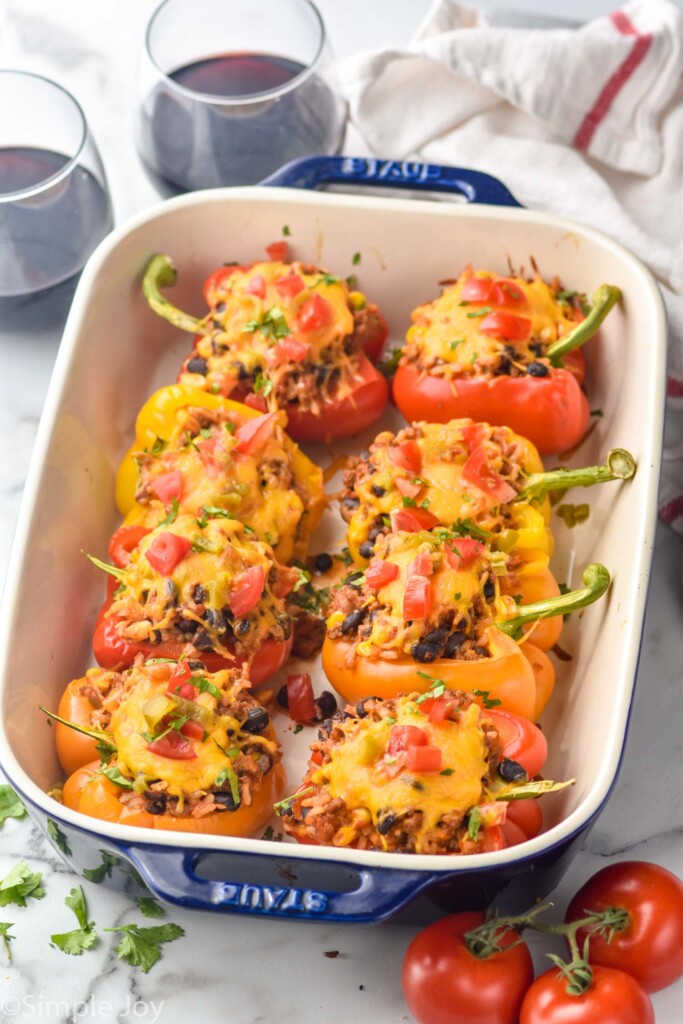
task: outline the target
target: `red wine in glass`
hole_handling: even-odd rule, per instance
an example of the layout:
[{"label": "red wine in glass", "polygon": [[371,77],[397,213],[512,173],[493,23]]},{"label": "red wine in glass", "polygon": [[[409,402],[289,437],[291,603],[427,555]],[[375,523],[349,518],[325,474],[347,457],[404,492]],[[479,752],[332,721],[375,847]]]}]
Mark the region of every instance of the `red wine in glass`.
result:
[{"label": "red wine in glass", "polygon": [[111,228],[111,209],[107,193],[92,173],[81,166],[74,167],[60,179],[59,174],[69,163],[70,157],[46,148],[16,147],[0,147],[0,297],[4,298],[41,291],[67,280],[80,272],[90,254]]},{"label": "red wine in glass", "polygon": [[181,191],[258,182],[291,160],[314,153],[334,153],[340,148],[344,123],[344,106],[324,79],[298,61],[268,53],[231,53],[210,57],[181,66],[156,83],[142,105],[139,140],[140,151],[148,166],[166,182]]}]

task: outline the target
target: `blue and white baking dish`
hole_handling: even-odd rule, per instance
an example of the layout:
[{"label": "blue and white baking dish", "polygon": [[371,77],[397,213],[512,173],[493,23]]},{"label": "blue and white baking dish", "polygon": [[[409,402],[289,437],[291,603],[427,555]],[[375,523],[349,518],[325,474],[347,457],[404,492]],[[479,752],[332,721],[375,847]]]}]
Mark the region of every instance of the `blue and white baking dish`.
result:
[{"label": "blue and white baking dish", "polygon": [[[502,888],[542,895],[556,884],[574,847],[608,800],[622,757],[638,659],[654,533],[664,400],[666,322],[654,279],[636,259],[609,238],[576,224],[520,208],[499,182],[474,172],[371,160],[334,158],[288,167],[281,182],[299,187],[247,187],[190,194],[150,209],[110,235],[91,258],[78,286],[49,390],[21,510],[0,625],[2,714],[0,761],[10,780],[70,865],[117,885],[135,869],[155,895],[172,903],[233,913],[340,922],[381,921],[425,891],[444,906],[484,905]],[[499,273],[536,264],[545,276],[559,275],[566,287],[591,293],[602,281],[618,285],[625,296],[588,349],[590,406],[602,412],[572,462],[599,462],[611,446],[628,447],[639,463],[635,480],[591,491],[589,521],[572,530],[557,522],[556,576],[576,585],[585,564],[599,559],[613,572],[613,582],[606,599],[570,619],[562,643],[573,659],[559,665],[556,693],[542,723],[549,740],[548,777],[577,779],[573,787],[544,799],[548,831],[518,848],[470,857],[417,856],[299,846],[260,839],[191,837],[105,824],[64,808],[44,793],[60,776],[49,728],[37,705],[55,706],[66,683],[93,663],[89,640],[104,585],[81,551],[102,555],[117,521],[113,495],[115,469],[131,438],[137,410],[156,387],[173,380],[191,341],[148,311],[140,289],[142,271],[153,252],[169,253],[180,273],[172,298],[180,307],[201,312],[200,285],[207,272],[225,261],[249,262],[287,228],[293,255],[347,275],[356,252],[361,286],[387,315],[394,343],[401,343],[413,307],[438,293],[438,280],[456,275],[467,262]],[[436,202],[304,190],[325,180],[458,192],[468,203]],[[304,770],[307,730],[295,738],[285,718],[280,723],[291,792]],[[314,541],[314,552],[341,543],[341,528],[331,512]],[[326,466],[340,449],[313,452]],[[317,690],[325,685],[318,666],[313,673]],[[344,446],[359,451],[367,436]],[[381,426],[398,422],[394,411]]]}]

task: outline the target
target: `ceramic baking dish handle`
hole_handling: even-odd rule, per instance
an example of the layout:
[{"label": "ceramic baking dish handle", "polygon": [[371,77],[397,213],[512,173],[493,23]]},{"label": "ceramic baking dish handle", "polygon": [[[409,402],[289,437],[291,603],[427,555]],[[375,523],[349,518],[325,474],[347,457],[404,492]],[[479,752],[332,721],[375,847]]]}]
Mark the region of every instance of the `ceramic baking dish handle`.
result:
[{"label": "ceramic baking dish handle", "polygon": [[345,156],[323,156],[305,158],[291,162],[263,181],[262,185],[312,189],[328,184],[339,184],[397,188],[421,192],[439,192],[460,194],[467,202],[497,206],[518,207],[522,206],[497,178],[480,171],[411,161],[401,161]]},{"label": "ceramic baking dish handle", "polygon": [[138,846],[127,850],[127,855],[137,869],[148,888],[161,900],[193,909],[213,910],[261,916],[353,923],[378,922],[394,914],[424,889],[446,876],[426,872],[389,870],[382,868],[350,868],[358,877],[358,886],[352,891],[343,892],[292,886],[291,881],[297,869],[297,861],[281,857],[281,874],[288,882],[268,885],[225,881],[201,877],[196,870],[203,855],[185,850],[162,848],[142,848]]}]

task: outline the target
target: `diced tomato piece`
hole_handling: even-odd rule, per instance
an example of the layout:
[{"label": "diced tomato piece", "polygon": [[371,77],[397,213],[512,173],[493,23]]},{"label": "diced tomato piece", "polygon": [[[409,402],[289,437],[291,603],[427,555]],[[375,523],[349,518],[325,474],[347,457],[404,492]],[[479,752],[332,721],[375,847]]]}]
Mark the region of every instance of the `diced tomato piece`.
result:
[{"label": "diced tomato piece", "polygon": [[245,289],[246,293],[249,294],[254,295],[262,299],[266,297],[266,281],[263,275],[259,273],[255,273],[250,279]]},{"label": "diced tomato piece", "polygon": [[179,536],[170,532],[163,532],[156,537],[145,553],[145,557],[151,566],[163,576],[169,576],[191,549],[191,541],[187,538]]},{"label": "diced tomato piece", "polygon": [[170,504],[174,498],[178,500],[182,497],[183,481],[181,472],[176,470],[155,476],[151,484],[153,490],[164,504]]},{"label": "diced tomato piece", "polygon": [[442,765],[442,752],[439,747],[427,746],[420,747],[411,747],[407,750],[406,763],[406,768],[410,771],[421,773],[437,773],[441,771]]},{"label": "diced tomato piece", "polygon": [[530,319],[519,317],[513,314],[504,312],[493,312],[484,317],[479,324],[479,332],[499,339],[523,341],[530,336],[532,323]]},{"label": "diced tomato piece", "polygon": [[125,568],[130,561],[131,552],[137,547],[141,539],[151,531],[147,528],[140,525],[127,525],[119,528],[110,539],[108,550],[109,555],[113,563],[120,568]]},{"label": "diced tomato piece", "polygon": [[464,283],[461,294],[463,301],[474,303],[484,303],[488,301],[493,285],[491,278],[483,278],[471,277]]},{"label": "diced tomato piece", "polygon": [[427,509],[418,507],[412,508],[409,507],[396,510],[391,513],[392,532],[418,532],[422,530],[431,530],[438,522],[438,518]]},{"label": "diced tomato piece", "polygon": [[433,597],[431,581],[427,578],[422,576],[413,576],[408,579],[404,595],[403,608],[403,617],[405,621],[409,621],[426,618],[431,610]]},{"label": "diced tomato piece", "polygon": [[209,307],[215,306],[220,300],[226,280],[235,272],[241,272],[249,268],[245,266],[239,265],[232,265],[218,268],[207,277],[203,286],[203,294],[206,302]]},{"label": "diced tomato piece", "polygon": [[516,490],[498,474],[493,471],[488,464],[486,452],[482,445],[472,451],[463,468],[462,475],[464,479],[473,484],[496,501],[503,504],[511,501],[516,495]]},{"label": "diced tomato piece", "polygon": [[485,545],[473,538],[468,537],[464,537],[445,544],[445,550],[448,563],[454,570],[458,571],[476,559],[485,549]]},{"label": "diced tomato piece", "polygon": [[272,351],[274,357],[273,361],[275,365],[279,365],[286,361],[301,362],[306,358],[310,351],[310,345],[292,336],[291,336],[280,341]]},{"label": "diced tomato piece", "polygon": [[189,718],[178,731],[188,738],[202,740],[204,736],[205,731],[203,727],[199,722]]},{"label": "diced tomato piece", "polygon": [[419,551],[408,567],[408,576],[416,576],[427,577],[431,575],[433,571],[433,562],[430,553],[426,551]]},{"label": "diced tomato piece", "polygon": [[169,759],[178,760],[187,760],[196,758],[197,754],[192,746],[185,737],[181,736],[177,731],[172,730],[166,734],[148,744],[146,749],[150,752]]},{"label": "diced tomato piece", "polygon": [[390,462],[402,469],[415,475],[419,475],[422,465],[421,452],[418,443],[414,440],[408,440],[398,445],[387,448],[387,456]]},{"label": "diced tomato piece", "polygon": [[266,413],[268,407],[265,399],[262,394],[250,393],[244,398],[244,404],[251,408]]},{"label": "diced tomato piece", "polygon": [[317,765],[321,766],[323,762],[323,756],[322,751],[314,751],[311,755],[310,760]]},{"label": "diced tomato piece", "polygon": [[192,675],[192,671],[187,661],[182,661],[177,663],[170,676],[167,689],[167,694],[171,696],[180,696],[186,699],[194,699],[197,693],[196,689],[189,681]]},{"label": "diced tomato piece", "polygon": [[279,598],[283,598],[289,595],[300,578],[300,574],[296,569],[281,565],[278,569],[277,583],[272,589],[275,596]]},{"label": "diced tomato piece", "polygon": [[297,318],[297,328],[303,333],[319,330],[331,323],[334,317],[334,312],[330,303],[316,292],[303,304]]},{"label": "diced tomato piece", "polygon": [[272,243],[265,248],[265,250],[271,261],[286,262],[288,254],[288,246],[286,242],[281,240]]},{"label": "diced tomato piece", "polygon": [[395,725],[391,727],[389,741],[387,748],[387,753],[391,755],[397,754],[410,748],[427,745],[428,741],[428,735],[420,728],[412,725],[404,726]]},{"label": "diced tomato piece", "polygon": [[479,423],[473,423],[461,428],[461,433],[463,441],[467,448],[468,452],[470,452],[481,444],[488,434],[487,426]]},{"label": "diced tomato piece", "polygon": [[311,679],[308,673],[287,675],[287,681],[286,685],[289,711],[292,719],[297,722],[308,722],[315,718],[316,709]]},{"label": "diced tomato piece", "polygon": [[248,613],[258,602],[265,586],[265,574],[263,566],[259,565],[249,567],[237,576],[235,582],[235,587],[230,596],[229,605],[234,617],[240,617]]},{"label": "diced tomato piece", "polygon": [[277,413],[271,412],[259,417],[247,420],[235,433],[237,450],[245,454],[252,454],[262,447],[272,435],[277,421]]},{"label": "diced tomato piece", "polygon": [[371,561],[365,572],[365,580],[368,586],[374,589],[379,589],[396,579],[399,575],[399,566],[394,563],[376,558]]},{"label": "diced tomato piece", "polygon": [[395,482],[396,486],[400,493],[405,497],[416,498],[422,488],[421,484],[412,482],[412,481],[404,477],[396,477]]},{"label": "diced tomato piece", "polygon": [[502,278],[493,283],[489,297],[489,300],[492,304],[507,307],[513,307],[522,308],[528,306],[528,302],[525,294],[521,287],[514,281]]},{"label": "diced tomato piece", "polygon": [[[434,725],[439,725],[449,718],[449,712],[454,706],[453,702],[450,702],[444,699],[436,699],[429,710],[428,717],[429,722]],[[428,710],[423,706],[423,710]]]},{"label": "diced tomato piece", "polygon": [[275,282],[275,287],[279,294],[285,297],[293,297],[300,293],[306,286],[304,281],[299,274],[291,272],[285,276],[278,278]]}]

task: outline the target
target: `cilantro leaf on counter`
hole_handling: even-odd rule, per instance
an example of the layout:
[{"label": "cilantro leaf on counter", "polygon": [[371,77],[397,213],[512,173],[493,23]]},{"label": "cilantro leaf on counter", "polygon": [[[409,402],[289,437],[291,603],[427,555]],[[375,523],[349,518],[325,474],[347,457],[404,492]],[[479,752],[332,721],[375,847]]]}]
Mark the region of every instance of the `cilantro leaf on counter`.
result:
[{"label": "cilantro leaf on counter", "polygon": [[26,810],[20,798],[9,785],[3,783],[0,787],[0,824],[9,818],[23,818],[26,814]]},{"label": "cilantro leaf on counter", "polygon": [[136,900],[139,909],[144,916],[150,918],[160,918],[166,916],[165,910],[154,897],[140,896]]},{"label": "cilantro leaf on counter", "polygon": [[26,907],[28,898],[41,899],[46,894],[42,883],[42,872],[32,873],[26,861],[20,860],[0,882],[0,906],[11,904]]},{"label": "cilantro leaf on counter", "polygon": [[12,922],[0,922],[0,941],[4,949],[8,962],[11,962],[11,953],[9,943],[9,941],[16,937],[10,933],[9,929],[14,926]]},{"label": "cilantro leaf on counter", "polygon": [[161,944],[172,941],[184,935],[184,929],[177,925],[169,923],[159,926],[142,927],[135,924],[122,925],[114,928],[103,929],[108,932],[122,932],[123,936],[115,949],[116,956],[132,966],[139,966],[144,973],[148,972],[151,968],[161,957]]},{"label": "cilantro leaf on counter", "polygon": [[81,955],[83,951],[92,947],[97,941],[98,936],[95,930],[94,922],[88,921],[87,906],[84,893],[80,885],[71,889],[64,902],[75,913],[79,928],[63,933],[58,933],[51,935],[51,943],[68,955]]}]

